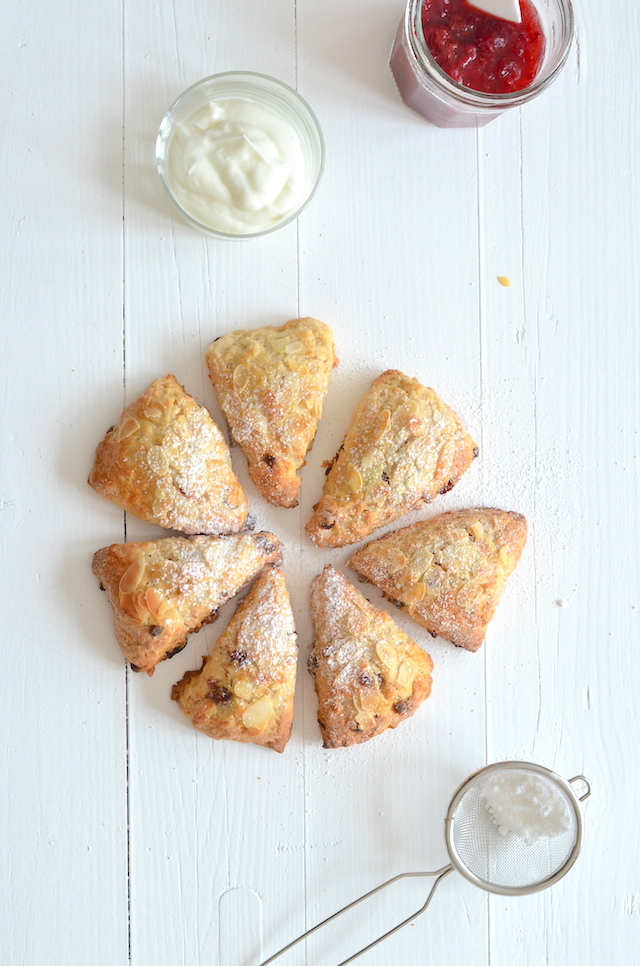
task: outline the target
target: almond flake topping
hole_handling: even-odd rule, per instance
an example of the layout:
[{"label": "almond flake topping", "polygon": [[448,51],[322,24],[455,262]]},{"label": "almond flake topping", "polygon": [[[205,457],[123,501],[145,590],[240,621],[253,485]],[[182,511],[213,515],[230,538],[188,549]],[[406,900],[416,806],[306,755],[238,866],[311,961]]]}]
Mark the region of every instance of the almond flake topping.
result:
[{"label": "almond flake topping", "polygon": [[124,594],[129,594],[136,590],[142,580],[145,570],[145,557],[140,557],[133,562],[127,569],[122,576],[119,583],[119,590]]},{"label": "almond flake topping", "polygon": [[273,705],[268,695],[264,696],[249,706],[244,712],[242,717],[243,723],[248,732],[253,735],[257,734],[264,730],[269,722],[273,714]]},{"label": "almond flake topping", "polygon": [[139,421],[134,417],[128,417],[121,425],[118,435],[118,441],[121,441],[127,438],[136,432],[140,427]]},{"label": "almond flake topping", "polygon": [[249,371],[247,366],[241,363],[235,367],[233,374],[233,380],[236,391],[241,392],[246,388],[249,378]]}]

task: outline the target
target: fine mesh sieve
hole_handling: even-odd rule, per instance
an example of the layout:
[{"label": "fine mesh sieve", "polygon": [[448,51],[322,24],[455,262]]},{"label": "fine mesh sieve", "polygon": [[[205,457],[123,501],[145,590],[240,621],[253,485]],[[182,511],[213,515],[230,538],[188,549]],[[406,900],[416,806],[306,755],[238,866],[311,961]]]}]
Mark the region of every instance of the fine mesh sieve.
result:
[{"label": "fine mesh sieve", "polygon": [[[455,868],[476,884],[492,892],[509,895],[530,893],[547,887],[568,871],[578,854],[582,835],[582,824],[579,802],[569,784],[553,773],[536,765],[519,763],[501,763],[484,769],[469,778],[454,796],[445,823],[445,836],[450,857]],[[515,805],[527,790],[546,794],[549,801],[556,802],[565,819],[563,830],[554,835],[542,834],[530,844],[513,832],[502,832],[489,810],[485,796],[488,788],[507,775]],[[542,828],[545,816],[541,814]]]},{"label": "fine mesh sieve", "polygon": [[[426,910],[440,881],[455,869],[476,885],[490,892],[509,896],[530,894],[548,888],[566,874],[578,856],[582,840],[582,818],[580,804],[592,794],[589,782],[581,774],[567,781],[547,768],[533,763],[513,761],[489,765],[470,776],[457,790],[450,804],[445,821],[445,840],[451,864],[433,872],[402,873],[368,892],[301,935],[259,965],[266,966],[298,943],[361,902],[401,879],[413,877],[436,877],[423,907],[338,965],[345,966],[416,918]],[[586,790],[579,798],[571,785],[580,781]]]}]

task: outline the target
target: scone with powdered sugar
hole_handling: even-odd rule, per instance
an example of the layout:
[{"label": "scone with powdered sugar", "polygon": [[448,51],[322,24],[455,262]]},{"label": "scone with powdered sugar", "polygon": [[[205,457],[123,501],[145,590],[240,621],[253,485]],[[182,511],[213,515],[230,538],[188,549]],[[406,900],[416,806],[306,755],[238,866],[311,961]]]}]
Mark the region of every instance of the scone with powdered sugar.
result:
[{"label": "scone with powdered sugar", "polygon": [[388,370],[379,376],[357,405],[351,425],[337,454],[329,466],[322,496],[306,529],[309,538],[318,546],[339,547],[360,541],[377,529],[451,489],[479,453],[456,413],[432,390],[397,370]]},{"label": "scone with powdered sugar", "polygon": [[183,649],[188,635],[216,618],[219,607],[235,595],[266,566],[281,561],[280,543],[272,533],[262,533],[222,536],[169,537],[153,541],[110,545],[96,552],[93,559],[93,573],[99,578],[113,611],[116,638],[125,657],[136,671],[146,671],[151,676],[156,664]]},{"label": "scone with powdered sugar", "polygon": [[450,512],[393,532],[364,546],[350,557],[349,565],[363,577],[380,588],[392,600],[435,636],[440,636],[465,649],[475,651],[481,646],[508,577],[517,564],[526,540],[527,526],[525,518],[519,513],[487,508],[477,508]]},{"label": "scone with powdered sugar", "polygon": [[203,658],[202,669],[188,672],[172,689],[172,696],[197,729],[215,739],[227,739],[267,746],[279,752],[283,751],[289,739],[292,725],[297,653],[295,628],[284,577],[280,569],[272,568],[262,574],[238,606],[228,626],[216,643],[210,656]]},{"label": "scone with powdered sugar", "polygon": [[206,409],[198,405],[177,382],[173,375],[153,381],[142,395],[125,409],[116,425],[110,428],[97,449],[95,460],[88,482],[101,495],[135,516],[165,528],[188,534],[213,534],[236,533],[244,528],[248,512],[246,497],[233,471],[228,447],[220,430]]},{"label": "scone with powdered sugar", "polygon": [[300,486],[299,471],[313,442],[333,367],[337,365],[331,328],[314,318],[300,318],[288,322],[280,327],[269,326],[251,330],[237,330],[216,339],[205,354],[210,376],[233,438],[240,446],[248,461],[250,476],[265,499],[276,506],[293,507],[297,505]]},{"label": "scone with powdered sugar", "polygon": [[399,724],[414,713],[431,692],[432,659],[392,619],[387,613],[376,608],[331,565],[327,565],[322,573],[314,578],[311,588],[311,609],[316,639],[307,665],[314,678],[318,701],[318,719],[325,748],[344,747],[363,742]]}]

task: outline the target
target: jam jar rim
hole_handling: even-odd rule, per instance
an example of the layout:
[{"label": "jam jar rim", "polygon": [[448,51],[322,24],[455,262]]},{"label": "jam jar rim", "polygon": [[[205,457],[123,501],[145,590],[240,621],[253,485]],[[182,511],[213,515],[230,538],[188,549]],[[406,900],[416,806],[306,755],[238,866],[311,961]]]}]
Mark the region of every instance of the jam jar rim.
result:
[{"label": "jam jar rim", "polygon": [[473,107],[486,108],[517,106],[527,102],[548,86],[557,76],[565,64],[572,45],[575,28],[575,19],[571,0],[558,0],[561,12],[566,19],[564,33],[564,46],[557,62],[549,72],[526,87],[518,91],[503,94],[478,91],[463,85],[456,81],[441,68],[429,50],[424,37],[421,19],[419,15],[424,0],[408,0],[405,12],[405,35],[408,41],[410,50],[418,63],[419,67],[428,72],[430,79],[440,86],[445,92]]}]

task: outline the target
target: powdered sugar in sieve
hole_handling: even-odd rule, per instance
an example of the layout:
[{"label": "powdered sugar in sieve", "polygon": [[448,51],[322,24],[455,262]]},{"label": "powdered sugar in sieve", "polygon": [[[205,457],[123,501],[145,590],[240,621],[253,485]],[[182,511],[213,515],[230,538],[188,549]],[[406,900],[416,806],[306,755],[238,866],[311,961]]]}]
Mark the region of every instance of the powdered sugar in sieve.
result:
[{"label": "powdered sugar in sieve", "polygon": [[565,795],[557,785],[537,774],[518,770],[510,770],[497,773],[488,780],[480,792],[486,806],[501,835],[513,833],[524,841],[526,845],[532,845],[543,837],[553,838],[570,830],[572,823],[571,810]]},{"label": "powdered sugar in sieve", "polygon": [[537,891],[550,885],[567,872],[577,857],[581,843],[582,825],[578,800],[569,783],[547,769],[527,763],[509,762],[489,766],[469,778],[458,791],[451,804],[445,825],[447,845],[454,866],[471,881],[491,892],[514,895]]}]

